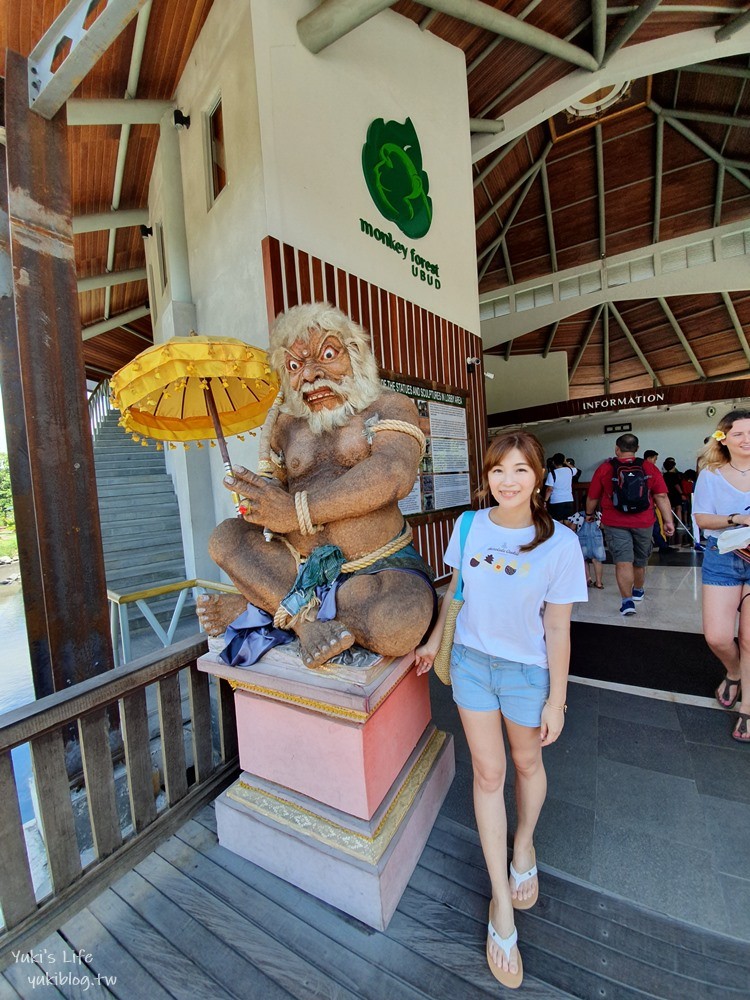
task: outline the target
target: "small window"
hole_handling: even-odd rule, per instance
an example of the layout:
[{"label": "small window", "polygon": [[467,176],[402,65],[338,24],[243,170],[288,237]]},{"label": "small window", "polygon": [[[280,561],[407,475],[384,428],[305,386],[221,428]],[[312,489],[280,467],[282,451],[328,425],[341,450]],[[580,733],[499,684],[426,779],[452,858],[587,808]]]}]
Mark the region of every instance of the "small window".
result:
[{"label": "small window", "polygon": [[152,323],[156,323],[158,316],[157,299],[153,268],[150,263],[148,266],[148,277],[147,281],[149,292],[149,303]]},{"label": "small window", "polygon": [[167,260],[165,235],[163,225],[158,222],[155,228],[157,247],[157,259],[160,281],[160,291],[164,292],[168,283],[169,279]]},{"label": "small window", "polygon": [[227,182],[223,119],[222,102],[220,97],[208,115],[208,131],[211,174],[211,201],[214,201],[225,187]]}]

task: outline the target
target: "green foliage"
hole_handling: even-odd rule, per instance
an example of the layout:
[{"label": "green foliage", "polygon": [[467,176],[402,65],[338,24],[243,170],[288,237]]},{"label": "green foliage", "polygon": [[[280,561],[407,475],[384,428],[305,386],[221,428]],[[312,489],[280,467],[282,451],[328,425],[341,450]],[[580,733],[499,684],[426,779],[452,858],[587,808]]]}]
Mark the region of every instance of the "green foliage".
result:
[{"label": "green foliage", "polygon": [[[0,452],[0,523],[4,526],[14,526],[14,515],[12,493],[10,475],[7,454]],[[0,555],[9,553],[0,552]]]},{"label": "green foliage", "polygon": [[362,164],[364,176],[373,201],[383,216],[396,224],[401,231],[410,238],[421,238],[429,230],[432,219],[432,201],[428,195],[429,179],[423,168],[420,144],[411,119],[407,118],[403,124],[393,121],[386,122],[381,117],[370,124],[362,151]]},{"label": "green foliage", "polygon": [[16,536],[14,532],[0,535],[0,557],[6,556],[15,557],[18,549]]}]

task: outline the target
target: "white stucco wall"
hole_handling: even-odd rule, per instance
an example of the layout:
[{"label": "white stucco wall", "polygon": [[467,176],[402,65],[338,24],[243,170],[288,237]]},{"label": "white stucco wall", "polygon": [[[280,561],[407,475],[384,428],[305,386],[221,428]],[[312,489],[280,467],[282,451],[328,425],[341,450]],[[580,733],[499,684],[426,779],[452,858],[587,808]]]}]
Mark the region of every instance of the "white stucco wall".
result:
[{"label": "white stucco wall", "polygon": [[[252,7],[269,225],[269,233],[412,301],[477,334],[479,326],[469,121],[464,53],[389,10],[382,12],[316,56],[300,44],[295,21],[317,4],[317,0],[252,0]],[[396,224],[381,216],[369,194],[361,168],[362,149],[370,122],[379,118],[401,122],[410,117],[417,132],[433,205],[432,228],[418,240],[402,234]],[[411,250],[439,266],[440,289],[411,275]],[[389,233],[409,247],[406,259],[361,231],[360,218]]]},{"label": "white stucco wall", "polygon": [[[619,433],[604,433],[605,425],[632,423],[632,431],[639,439],[641,457],[645,450],[657,450],[659,469],[667,457],[673,457],[680,471],[696,467],[696,459],[706,437],[714,431],[720,418],[735,407],[734,402],[725,400],[717,403],[704,402],[647,408],[642,410],[624,410],[602,414],[592,414],[525,426],[540,439],[548,456],[559,451],[575,459],[582,472],[581,481],[588,481],[598,465],[614,454],[614,444]],[[716,415],[710,418],[706,412],[710,406],[716,408]],[[737,405],[746,405],[747,400],[742,400]]]},{"label": "white stucco wall", "polygon": [[507,360],[501,357],[485,354],[483,359],[485,371],[494,375],[493,379],[488,379],[485,384],[486,408],[489,414],[567,400],[568,394],[567,356],[565,352],[552,352],[545,358],[538,356],[527,356],[511,357]]},{"label": "white stucco wall", "polygon": [[[175,92],[175,104],[191,118],[190,128],[178,131],[191,306],[171,302],[177,281],[161,289],[159,243],[155,237],[146,242],[157,343],[189,323],[201,334],[237,337],[262,348],[268,345],[268,325],[261,243],[270,234],[410,300],[478,334],[479,328],[466,76],[464,54],[387,10],[317,57],[308,53],[297,38],[296,21],[314,5],[312,0],[215,0]],[[430,231],[421,239],[409,239],[379,214],[369,194],[361,166],[361,152],[369,124],[375,117],[402,122],[409,116],[416,125],[435,213]],[[186,552],[205,550],[209,527],[234,513],[217,449],[196,453],[194,448],[186,455],[171,451],[166,458],[179,495]],[[361,232],[360,217],[369,220],[439,266],[440,288],[412,276],[410,262]],[[227,185],[212,204],[209,197],[208,116],[220,96],[222,103]],[[164,219],[169,169],[162,140],[150,183],[149,210],[155,236]],[[233,464],[257,467],[257,438],[227,441]],[[174,250],[175,233],[165,226],[167,246]]]}]

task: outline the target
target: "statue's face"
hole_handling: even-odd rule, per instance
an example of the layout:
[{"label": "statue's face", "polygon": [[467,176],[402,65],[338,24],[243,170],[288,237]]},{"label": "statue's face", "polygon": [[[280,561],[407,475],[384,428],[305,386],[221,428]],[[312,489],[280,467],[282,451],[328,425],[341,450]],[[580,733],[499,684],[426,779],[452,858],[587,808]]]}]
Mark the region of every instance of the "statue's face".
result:
[{"label": "statue's face", "polygon": [[337,335],[329,331],[312,330],[307,340],[298,339],[286,350],[285,363],[291,389],[300,394],[306,405],[313,412],[338,409],[346,402],[346,396],[340,384],[348,376],[354,375],[349,354]]}]

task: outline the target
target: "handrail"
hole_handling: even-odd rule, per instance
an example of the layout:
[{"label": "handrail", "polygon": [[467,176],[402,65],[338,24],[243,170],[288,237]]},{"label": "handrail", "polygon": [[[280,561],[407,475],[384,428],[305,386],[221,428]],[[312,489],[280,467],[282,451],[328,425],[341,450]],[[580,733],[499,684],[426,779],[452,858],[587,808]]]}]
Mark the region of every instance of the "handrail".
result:
[{"label": "handrail", "polygon": [[[31,948],[124,872],[135,865],[233,779],[237,770],[237,740],[233,698],[230,685],[196,669],[196,659],[206,651],[206,639],[196,635],[172,646],[167,653],[159,651],[0,716],[0,827],[3,837],[3,863],[0,867],[0,902],[6,926],[0,935],[0,969],[12,959],[12,951]],[[52,892],[37,902],[16,787],[11,749],[29,742]],[[95,859],[84,866],[77,839],[67,766],[65,741],[73,725],[77,727]],[[130,806],[129,817],[121,817],[115,794],[115,769],[109,720],[113,704],[119,703],[124,773],[116,779],[127,783]],[[164,798],[160,808],[155,801],[147,697],[147,687],[155,686],[158,710]],[[181,676],[189,694],[189,756],[185,750]]]},{"label": "handrail", "polygon": [[[131,657],[130,626],[127,606],[134,603],[137,607],[165,648],[171,645],[187,596],[188,590],[195,589],[203,591],[210,590],[222,593],[235,594],[239,593],[235,587],[217,582],[197,578],[188,580],[159,585],[139,591],[122,594],[108,589],[107,594],[110,605],[110,624],[112,643],[116,666],[129,661]],[[180,591],[181,593],[177,601],[166,631],[146,603],[148,599]]]},{"label": "handrail", "polygon": [[113,409],[110,399],[110,381],[106,378],[100,381],[89,397],[88,402],[88,408],[92,437],[95,441],[99,430],[108,415]]}]

